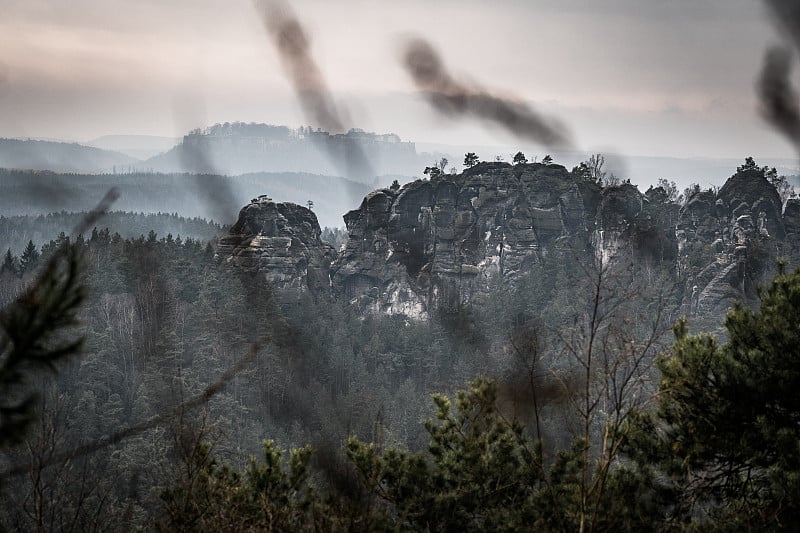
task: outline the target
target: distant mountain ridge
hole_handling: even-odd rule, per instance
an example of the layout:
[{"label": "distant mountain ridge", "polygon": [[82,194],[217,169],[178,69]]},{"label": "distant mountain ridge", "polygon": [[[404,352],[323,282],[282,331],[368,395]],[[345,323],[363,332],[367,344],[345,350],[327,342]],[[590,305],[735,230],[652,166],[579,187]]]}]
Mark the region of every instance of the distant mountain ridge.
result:
[{"label": "distant mountain ridge", "polygon": [[56,142],[52,141],[0,138],[0,167],[18,169],[47,170],[55,172],[80,172],[89,173],[114,172],[115,168],[120,171],[129,166],[140,164],[140,160],[131,157],[120,153],[82,145],[75,143]]},{"label": "distant mountain ridge", "polygon": [[[85,211],[93,208],[110,188],[116,187],[120,195],[112,208],[116,210],[155,213],[159,212],[178,213],[183,216],[212,218],[220,224],[232,224],[236,219],[239,207],[261,195],[268,195],[278,201],[286,201],[304,205],[313,202],[313,210],[323,226],[343,227],[342,214],[349,210],[370,190],[368,186],[337,177],[300,173],[255,173],[231,177],[212,175],[142,173],[120,174],[69,174],[40,171],[0,170],[0,213],[6,216],[46,214],[61,211]],[[225,215],[226,220],[218,220],[214,214],[219,212],[219,192],[228,188],[234,201],[233,211]]]},{"label": "distant mountain ridge", "polygon": [[[344,177],[375,187],[387,185],[396,177],[402,183],[408,178],[421,175],[424,168],[439,162],[443,158],[450,160],[449,168],[459,168],[465,152],[474,152],[486,160],[510,161],[521,148],[533,162],[545,155],[541,147],[450,145],[405,141],[393,133],[379,134],[353,128],[346,133],[334,134],[305,127],[296,128],[260,123],[226,122],[191,131],[182,137],[143,135],[107,135],[82,143],[45,139],[0,139],[0,167],[83,173],[87,174],[145,172],[216,174],[232,176],[256,172],[296,172]],[[607,171],[644,188],[662,178],[675,181],[681,189],[695,183],[705,187],[722,185],[738,159],[718,158],[665,157],[604,153]],[[787,176],[800,173],[795,160],[765,157],[757,158]],[[585,151],[551,152],[554,159],[570,168],[592,155]],[[353,153],[360,155],[366,164],[349,175],[337,161],[353,160]]]},{"label": "distant mountain ridge", "polygon": [[[341,176],[372,185],[376,175],[415,175],[429,162],[429,156],[417,154],[414,142],[403,141],[395,133],[377,134],[354,128],[343,134],[335,134],[304,127],[293,129],[283,126],[238,122],[226,123],[202,129],[196,129],[184,136],[182,142],[167,152],[146,160],[142,166],[163,172],[177,172],[214,173],[232,175],[263,171],[280,172],[305,172]],[[352,175],[345,175],[337,161],[348,158],[360,151],[369,164],[353,169]]]},{"label": "distant mountain ridge", "polygon": [[92,147],[118,152],[142,161],[160,154],[169,150],[181,141],[181,138],[149,135],[105,135],[80,144]]}]

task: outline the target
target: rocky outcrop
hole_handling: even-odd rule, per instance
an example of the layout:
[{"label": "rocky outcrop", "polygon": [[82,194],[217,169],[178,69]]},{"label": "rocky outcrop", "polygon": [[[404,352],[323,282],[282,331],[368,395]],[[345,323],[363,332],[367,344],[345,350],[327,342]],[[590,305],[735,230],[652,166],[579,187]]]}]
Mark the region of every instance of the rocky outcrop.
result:
[{"label": "rocky outcrop", "polygon": [[[677,228],[679,251],[677,269],[684,286],[683,311],[692,314],[721,314],[737,300],[752,301],[757,297],[757,287],[765,283],[774,270],[774,260],[791,248],[794,239],[788,239],[781,200],[775,188],[766,179],[763,170],[756,168],[740,168],[716,194],[711,190],[695,193],[682,208]],[[793,228],[795,223],[795,207],[789,207],[787,221]]]},{"label": "rocky outcrop", "polygon": [[782,213],[780,198],[760,168],[743,167],[718,191],[696,191],[681,208],[661,186],[642,193],[630,183],[603,187],[558,165],[482,163],[458,175],[442,175],[393,188],[379,189],[367,195],[359,207],[343,216],[350,238],[337,257],[331,246],[320,241],[320,228],[312,211],[293,204],[276,203],[263,196],[244,208],[230,235],[219,242],[218,256],[246,271],[257,272],[278,289],[298,289],[331,294],[359,306],[364,311],[424,318],[435,308],[449,310],[486,297],[495,278],[510,281],[527,272],[547,254],[565,250],[607,262],[623,258],[660,265],[670,276],[684,314],[721,313],[736,300],[754,300],[757,287],[773,273],[774,258],[781,254],[800,260],[800,200],[790,200]]},{"label": "rocky outcrop", "polygon": [[294,289],[303,291],[308,290],[315,294],[330,293],[329,267],[336,254],[332,246],[320,240],[321,231],[316,217],[312,211],[296,204],[274,202],[265,196],[254,200],[240,211],[238,220],[228,235],[220,240],[216,252],[218,258],[244,271],[261,275],[274,288],[279,290]]},{"label": "rocky outcrop", "polygon": [[677,242],[673,228],[678,216],[679,207],[669,199],[663,188],[651,188],[644,195],[633,185],[628,182],[617,186],[608,187],[602,190],[600,201],[596,211],[596,225],[593,237],[593,245],[597,258],[607,263],[625,251],[633,252],[643,259],[660,263],[674,259],[677,252]]},{"label": "rocky outcrop", "polygon": [[658,224],[660,215],[649,199],[629,184],[602,190],[598,185],[575,176],[560,165],[533,164],[512,166],[505,163],[482,163],[458,175],[444,175],[407,184],[399,190],[381,189],[368,195],[359,208],[344,215],[350,238],[346,248],[332,266],[333,285],[339,294],[366,309],[387,313],[402,313],[423,316],[434,306],[452,308],[482,297],[488,290],[490,279],[496,275],[509,280],[527,271],[549,251],[567,248],[583,253],[618,248],[648,232],[656,233],[669,249],[669,238]]}]

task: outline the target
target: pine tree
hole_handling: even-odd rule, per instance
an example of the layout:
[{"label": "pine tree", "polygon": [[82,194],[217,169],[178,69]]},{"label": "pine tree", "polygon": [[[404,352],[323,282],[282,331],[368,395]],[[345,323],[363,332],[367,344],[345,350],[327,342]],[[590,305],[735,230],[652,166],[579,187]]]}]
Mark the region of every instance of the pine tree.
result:
[{"label": "pine tree", "polygon": [[653,504],[652,478],[645,472],[617,464],[607,475],[603,490],[592,495],[592,512],[586,520],[580,520],[585,506],[579,489],[582,471],[596,468],[584,460],[585,441],[578,437],[568,449],[561,450],[551,459],[545,459],[541,440],[530,440],[524,427],[516,420],[506,418],[499,408],[497,384],[481,377],[457,393],[454,413],[450,400],[444,395],[433,395],[437,408],[435,421],[427,421],[424,426],[430,437],[427,453],[414,454],[391,447],[385,450],[375,444],[366,444],[352,436],[347,443],[348,455],[358,471],[369,492],[384,503],[390,530],[413,531],[520,531],[534,529],[549,531],[627,531],[648,529],[659,517],[659,507]]},{"label": "pine tree", "polygon": [[5,254],[3,263],[0,267],[0,274],[5,273],[9,273],[15,275],[17,275],[19,271],[19,266],[17,258],[12,254],[10,248],[9,248]]},{"label": "pine tree", "polygon": [[21,271],[24,273],[33,271],[38,265],[40,254],[36,247],[30,239],[20,258]]},{"label": "pine tree", "polygon": [[470,168],[478,164],[480,160],[476,153],[472,152],[467,152],[465,156],[463,164],[465,168]]},{"label": "pine tree", "polygon": [[655,418],[642,417],[638,424],[641,432],[634,446],[642,455],[643,460],[658,463],[665,479],[677,480],[671,489],[683,492],[675,507],[677,516],[688,521],[702,517],[714,524],[730,530],[800,530],[800,396],[796,393],[800,388],[800,269],[787,275],[781,265],[781,272],[762,295],[760,309],[756,311],[737,305],[728,314],[725,324],[729,340],[723,344],[708,334],[688,335],[685,319],[675,326],[676,341],[671,353],[660,358],[659,410]]},{"label": "pine tree", "polygon": [[0,312],[0,449],[21,439],[27,426],[31,423],[37,396],[27,385],[35,374],[43,369],[55,370],[55,364],[79,352],[84,338],[64,333],[78,323],[78,311],[85,295],[85,289],[82,279],[82,259],[79,250],[72,246],[65,246],[48,263],[39,277],[18,300]]}]

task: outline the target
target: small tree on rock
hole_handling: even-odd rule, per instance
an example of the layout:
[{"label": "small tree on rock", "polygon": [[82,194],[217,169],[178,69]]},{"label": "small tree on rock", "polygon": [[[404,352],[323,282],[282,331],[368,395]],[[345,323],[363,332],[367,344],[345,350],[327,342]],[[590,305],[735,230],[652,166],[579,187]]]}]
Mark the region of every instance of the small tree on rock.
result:
[{"label": "small tree on rock", "polygon": [[744,164],[738,167],[737,168],[737,172],[742,172],[754,170],[759,170],[758,166],[755,162],[753,157],[748,156],[745,160]]},{"label": "small tree on rock", "polygon": [[428,175],[432,178],[438,177],[442,174],[441,170],[436,166],[429,166],[424,169],[424,175]]},{"label": "small tree on rock", "polygon": [[528,161],[524,153],[520,151],[518,151],[513,157],[513,164],[515,165],[522,164],[526,164]]},{"label": "small tree on rock", "polygon": [[472,152],[468,152],[465,155],[463,166],[467,168],[470,168],[476,165],[480,162],[479,158],[476,153]]}]

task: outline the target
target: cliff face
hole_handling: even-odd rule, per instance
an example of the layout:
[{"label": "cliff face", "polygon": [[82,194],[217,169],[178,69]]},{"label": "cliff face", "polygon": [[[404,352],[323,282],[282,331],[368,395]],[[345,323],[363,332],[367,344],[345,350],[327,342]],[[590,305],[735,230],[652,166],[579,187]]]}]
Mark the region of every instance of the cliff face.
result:
[{"label": "cliff face", "polygon": [[339,255],[319,239],[320,229],[312,212],[300,206],[261,200],[244,207],[229,237],[221,240],[217,254],[243,269],[262,273],[278,289],[300,288],[318,292],[329,291],[368,312],[398,314],[424,319],[434,307],[449,309],[480,299],[489,292],[496,276],[512,282],[549,253],[567,250],[608,262],[622,256],[662,266],[670,274],[685,314],[721,312],[735,301],[755,298],[756,288],[771,272],[778,254],[800,259],[800,200],[790,200],[783,214],[780,197],[759,169],[740,170],[718,192],[706,191],[694,194],[683,207],[671,201],[661,187],[643,193],[629,183],[603,188],[556,165],[530,164],[482,163],[460,174],[415,181],[396,189],[379,189],[366,196],[359,208],[344,215],[350,239]]},{"label": "cliff face", "polygon": [[426,181],[416,181],[396,190],[386,189],[375,191],[366,197],[359,209],[344,215],[350,239],[346,248],[332,266],[333,285],[340,295],[371,311],[424,316],[434,305],[451,308],[480,297],[489,290],[489,280],[496,275],[510,280],[525,272],[550,250],[567,247],[580,253],[611,254],[650,231],[660,245],[657,253],[674,257],[675,242],[662,230],[660,213],[649,206],[651,201],[630,184],[604,190],[597,185],[574,176],[561,166],[536,164],[512,166],[505,163],[482,163],[459,175],[445,175]]},{"label": "cliff face", "polygon": [[679,255],[676,266],[679,278],[685,285],[684,310],[691,313],[722,313],[736,300],[748,301],[756,298],[758,285],[763,285],[774,271],[774,260],[781,255],[795,261],[799,258],[796,248],[797,238],[795,212],[800,212],[795,200],[789,200],[785,216],[782,212],[782,202],[777,192],[759,169],[739,170],[716,194],[708,190],[692,196],[681,211],[676,233],[679,243]]},{"label": "cliff face", "polygon": [[219,258],[247,272],[262,274],[266,282],[279,290],[292,289],[304,291],[309,290],[316,294],[330,292],[329,267],[336,254],[332,246],[320,240],[320,227],[313,211],[292,203],[276,203],[262,196],[241,209],[237,223],[232,227],[228,236],[220,239],[216,253]]}]

